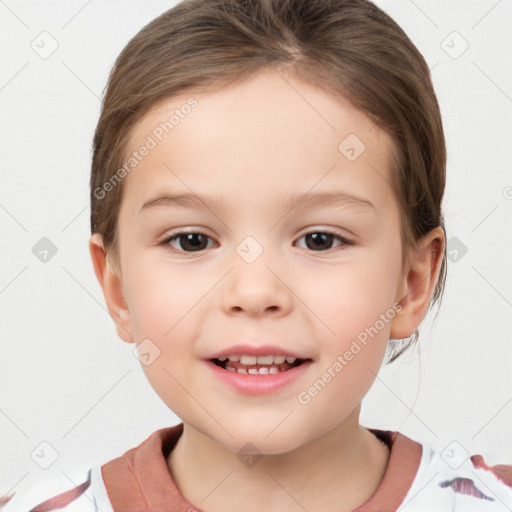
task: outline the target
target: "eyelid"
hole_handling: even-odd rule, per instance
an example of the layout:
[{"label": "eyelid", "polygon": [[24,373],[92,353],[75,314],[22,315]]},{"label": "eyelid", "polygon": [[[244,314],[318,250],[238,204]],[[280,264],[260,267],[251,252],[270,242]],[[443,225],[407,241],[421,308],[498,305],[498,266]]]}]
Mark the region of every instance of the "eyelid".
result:
[{"label": "eyelid", "polygon": [[341,241],[341,245],[324,251],[318,251],[308,250],[312,253],[327,254],[331,254],[335,252],[344,246],[356,246],[356,240],[352,237],[348,237],[342,233],[338,230],[333,228],[312,228],[314,229],[309,229],[298,236],[296,240],[299,240],[309,234],[318,233],[328,234],[333,236]]},{"label": "eyelid", "polygon": [[314,225],[311,227],[305,228],[304,227],[305,231],[301,232],[300,237],[313,233],[327,233],[341,238],[347,241],[350,241],[354,243],[357,238],[357,236],[346,229],[342,230],[338,228]]},{"label": "eyelid", "polygon": [[[207,234],[205,228],[179,228],[166,234],[161,241],[157,242],[159,246],[166,246],[170,247],[169,242],[173,239],[177,238],[182,235],[191,234],[199,234],[203,235],[212,240],[214,240],[214,237]],[[184,254],[195,254],[192,252],[188,252],[170,248],[177,252]],[[196,252],[201,252],[200,250]]]}]

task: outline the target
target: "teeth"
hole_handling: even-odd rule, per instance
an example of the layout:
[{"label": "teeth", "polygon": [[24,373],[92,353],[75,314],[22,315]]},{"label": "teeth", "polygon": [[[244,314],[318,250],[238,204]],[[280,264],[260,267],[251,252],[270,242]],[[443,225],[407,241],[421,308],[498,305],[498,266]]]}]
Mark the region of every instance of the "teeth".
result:
[{"label": "teeth", "polygon": [[226,369],[230,371],[234,371],[238,373],[244,374],[261,375],[273,374],[274,375],[280,373],[280,370],[276,366],[264,367],[260,367],[259,369],[253,368],[246,369],[244,368],[235,369],[235,368],[226,365]]},{"label": "teeth", "polygon": [[[218,360],[226,363],[222,366],[227,370],[237,372],[241,374],[262,375],[274,375],[279,373],[282,371],[286,371],[291,368],[286,366],[280,369],[280,366],[287,363],[291,365],[297,361],[297,358],[293,357],[288,357],[284,355],[273,355],[257,356],[244,354],[240,355],[236,355],[219,356]],[[247,368],[240,368],[240,365],[245,365]],[[230,365],[230,362],[239,363],[234,365]]]},{"label": "teeth", "polygon": [[269,365],[273,364],[274,360],[274,357],[271,355],[267,355],[269,356],[259,356],[256,358],[256,362],[259,364]]},{"label": "teeth", "polygon": [[234,362],[239,362],[245,365],[253,365],[257,364],[262,365],[282,364],[286,361],[291,364],[292,364],[296,361],[296,357],[288,357],[281,355],[267,355],[263,356],[241,355],[231,355],[227,356],[218,356],[219,361],[224,361],[228,360]]}]

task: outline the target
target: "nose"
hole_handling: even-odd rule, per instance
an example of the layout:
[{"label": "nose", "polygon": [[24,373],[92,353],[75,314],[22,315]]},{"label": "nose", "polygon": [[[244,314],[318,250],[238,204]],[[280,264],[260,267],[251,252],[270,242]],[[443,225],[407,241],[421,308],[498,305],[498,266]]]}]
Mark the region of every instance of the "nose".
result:
[{"label": "nose", "polygon": [[221,298],[221,307],[228,314],[246,314],[252,316],[259,316],[263,315],[282,316],[288,314],[292,306],[293,296],[289,275],[285,275],[280,270],[269,267],[262,257],[252,263],[247,263],[243,261],[236,262],[233,268],[226,277]]}]

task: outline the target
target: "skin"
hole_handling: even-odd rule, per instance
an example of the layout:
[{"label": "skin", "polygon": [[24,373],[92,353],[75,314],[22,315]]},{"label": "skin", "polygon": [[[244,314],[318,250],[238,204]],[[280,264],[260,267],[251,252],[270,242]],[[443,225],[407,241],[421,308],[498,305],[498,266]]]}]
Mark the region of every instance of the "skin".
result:
[{"label": "skin", "polygon": [[[124,179],[124,194],[119,216],[119,267],[108,264],[100,235],[91,236],[90,249],[93,265],[119,336],[127,343],[138,343],[149,337],[161,354],[143,370],[159,397],[183,420],[185,430],[167,459],[168,466],[182,494],[196,507],[211,512],[271,509],[283,511],[350,511],[370,499],[381,483],[389,457],[389,449],[359,423],[361,401],[370,388],[381,365],[389,337],[404,338],[413,333],[423,319],[440,270],[444,236],[440,226],[421,239],[403,266],[398,203],[390,186],[391,138],[345,99],[311,86],[289,74],[265,71],[245,80],[195,95],[199,103]],[[213,378],[203,358],[237,343],[261,344],[264,339],[313,360],[306,372],[279,392],[258,396],[245,396]],[[299,403],[297,395],[310,387],[365,328],[371,326],[397,302],[403,309],[307,404]],[[348,202],[308,209],[281,206],[288,193],[335,191],[370,200],[374,207]],[[173,207],[166,205],[141,210],[143,203],[164,192],[190,192],[225,197],[225,208]],[[129,151],[138,149],[155,127],[191,97],[185,93],[157,104],[134,128]],[[162,240],[186,228],[209,237],[201,251],[193,251],[182,238],[161,246]],[[355,134],[367,147],[355,161],[349,161],[337,147],[350,134]],[[241,241],[252,235],[264,252],[250,265],[235,252]],[[348,246],[335,237],[324,249],[305,237],[306,233],[333,233],[355,242]],[[239,449],[250,441],[262,457],[249,468],[237,456]]]}]

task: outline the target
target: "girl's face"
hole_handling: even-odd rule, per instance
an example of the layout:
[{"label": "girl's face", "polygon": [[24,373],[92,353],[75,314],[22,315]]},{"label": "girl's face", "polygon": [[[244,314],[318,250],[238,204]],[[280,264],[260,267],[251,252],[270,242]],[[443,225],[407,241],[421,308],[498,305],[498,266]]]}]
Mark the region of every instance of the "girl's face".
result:
[{"label": "girl's face", "polygon": [[[391,138],[346,101],[290,76],[269,71],[213,92],[178,96],[160,103],[137,125],[130,140],[128,169],[118,224],[122,288],[126,305],[125,328],[118,331],[125,341],[136,343],[146,376],[160,397],[187,425],[234,451],[251,442],[262,453],[284,453],[320,436],[344,422],[357,424],[360,403],[372,384],[384,356],[393,318],[399,314],[395,303],[403,297],[399,210],[391,188]],[[305,360],[282,387],[258,392],[252,386],[261,376],[236,373],[249,387],[245,391],[223,380],[234,373],[217,367],[208,360],[215,355],[239,354],[234,345],[276,346],[269,355],[294,354]],[[170,196],[188,195],[180,200],[164,199]],[[284,378],[268,373],[262,379]]]}]

